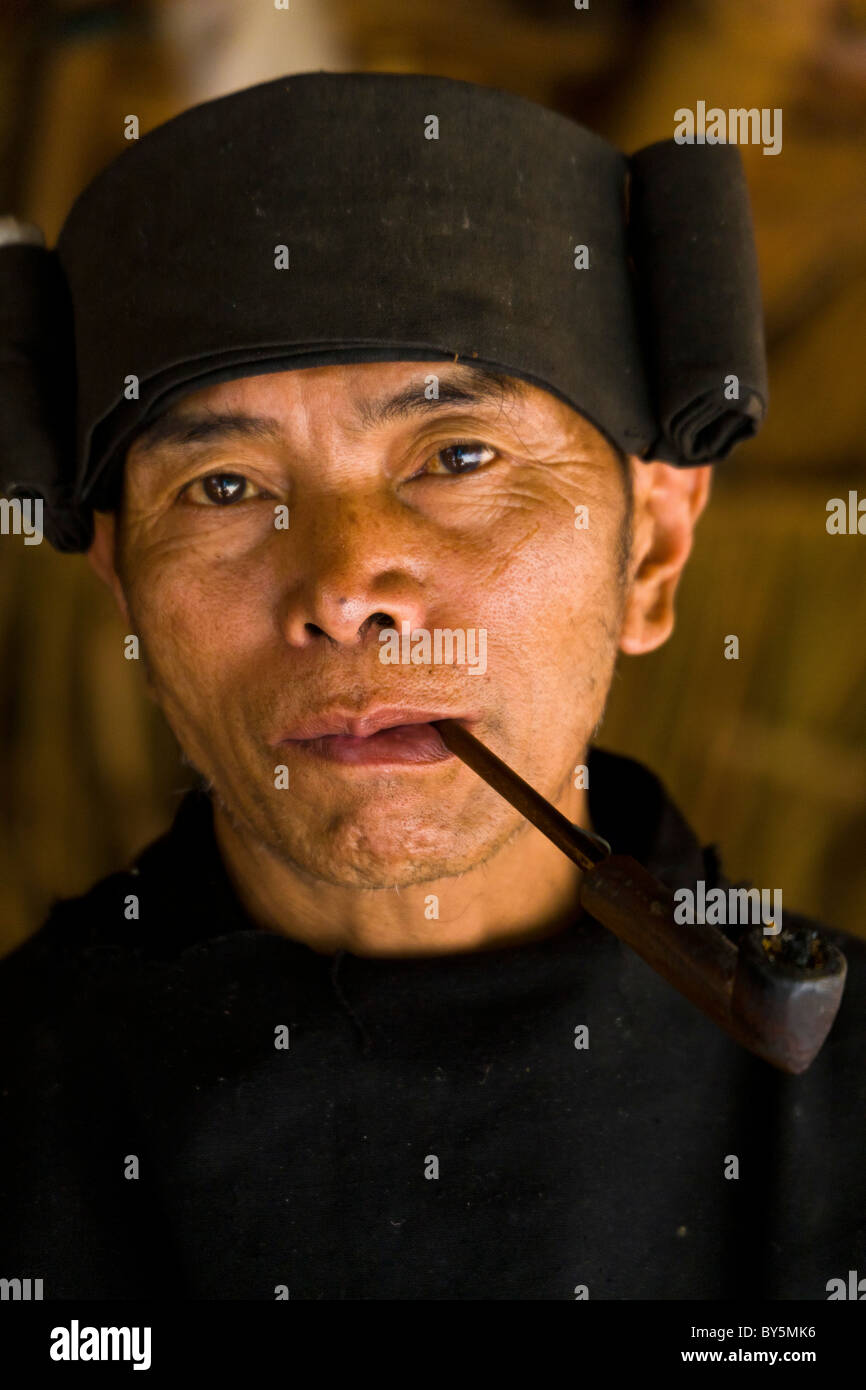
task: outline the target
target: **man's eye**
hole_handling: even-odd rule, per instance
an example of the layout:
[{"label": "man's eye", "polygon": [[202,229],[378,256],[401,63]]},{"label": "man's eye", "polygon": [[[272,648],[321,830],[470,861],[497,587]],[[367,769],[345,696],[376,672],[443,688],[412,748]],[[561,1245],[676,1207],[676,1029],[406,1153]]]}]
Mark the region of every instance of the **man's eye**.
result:
[{"label": "man's eye", "polygon": [[214,473],[194,480],[182,489],[181,496],[187,501],[197,505],[227,506],[246,499],[250,485],[249,480],[243,476],[229,473]]},{"label": "man's eye", "polygon": [[443,474],[454,476],[475,471],[496,456],[497,450],[480,442],[474,441],[465,443],[453,443],[440,449],[427,463],[421,473]]}]

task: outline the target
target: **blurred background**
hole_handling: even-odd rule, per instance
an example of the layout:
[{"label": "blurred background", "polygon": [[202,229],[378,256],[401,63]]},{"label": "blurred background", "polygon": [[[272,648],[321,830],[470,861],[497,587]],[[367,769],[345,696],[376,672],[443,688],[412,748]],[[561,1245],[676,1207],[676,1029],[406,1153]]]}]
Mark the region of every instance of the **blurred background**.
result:
[{"label": "blurred background", "polygon": [[[628,152],[673,133],[673,112],[680,106],[783,108],[783,149],[775,158],[742,146],[755,215],[768,333],[772,408],[762,434],[721,465],[681,589],[676,632],[661,652],[621,659],[599,744],[639,757],[659,773],[703,839],[719,845],[729,875],[784,890],[784,903],[862,936],[866,930],[866,535],[827,535],[827,501],[856,489],[865,498],[864,441],[866,434],[866,0],[593,0],[585,12],[566,0],[291,0],[286,10],[269,0],[5,1],[0,30],[0,209],[41,225],[51,246],[75,194],[125,145],[123,117],[135,112],[143,133],[190,105],[284,73],[321,69],[428,72],[501,87],[543,102],[593,127]],[[123,627],[85,560],[11,538],[0,545],[0,953],[35,931],[52,899],[81,892],[164,830],[190,777],[158,712],[145,695],[137,663],[119,659]],[[722,657],[727,634],[740,636],[740,660]]]}]

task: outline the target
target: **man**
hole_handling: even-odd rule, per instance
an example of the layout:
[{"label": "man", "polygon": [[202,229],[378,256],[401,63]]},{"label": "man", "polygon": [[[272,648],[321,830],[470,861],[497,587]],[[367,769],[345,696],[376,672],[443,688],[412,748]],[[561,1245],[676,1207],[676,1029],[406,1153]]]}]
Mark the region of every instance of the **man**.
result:
[{"label": "man", "polygon": [[[785,1077],[739,1047],[578,906],[580,871],[446,748],[432,721],[457,718],[562,811],[677,889],[727,883],[650,771],[592,746],[619,652],[649,652],[671,635],[675,593],[718,459],[762,419],[765,389],[751,250],[733,149],[674,166],[664,149],[631,164],[628,256],[621,203],[623,158],[585,131],[515,98],[443,79],[312,73],[210,103],[153,132],[82,194],[57,247],[74,314],[78,371],[77,457],[53,425],[29,477],[59,547],[82,550],[115,597],[153,693],[199,779],[168,832],[128,867],[64,904],[0,969],[4,1020],[3,1272],[44,1279],[46,1298],[683,1299],[748,1296],[819,1299],[863,1257],[863,996],[866,948],[848,937],[849,990],[827,1044],[805,1076]],[[385,660],[391,636],[463,634],[459,657]],[[719,284],[703,287],[701,219],[712,221]],[[184,197],[170,198],[162,176],[172,167],[190,171]],[[675,259],[680,299],[666,310],[671,259]],[[22,453],[10,482],[21,494],[29,481]]]}]

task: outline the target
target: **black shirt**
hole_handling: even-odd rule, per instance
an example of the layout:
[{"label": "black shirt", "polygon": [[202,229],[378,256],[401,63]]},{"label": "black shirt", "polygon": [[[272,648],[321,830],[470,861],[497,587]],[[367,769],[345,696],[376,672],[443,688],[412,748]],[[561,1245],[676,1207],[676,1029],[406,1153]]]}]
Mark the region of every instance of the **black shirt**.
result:
[{"label": "black shirt", "polygon": [[[214,840],[210,799],[198,789],[187,794],[170,829],[129,870],[109,876],[80,898],[56,904],[43,928],[0,964],[0,1125],[0,1276],[44,1279],[44,1298],[245,1299],[575,1299],[584,1289],[589,1299],[827,1298],[828,1280],[866,1274],[866,942],[829,932],[848,957],[849,977],[839,1016],[823,1050],[805,1075],[785,1076],[740,1048],[595,920],[582,914],[557,935],[497,950],[420,958],[329,956],[251,923],[236,899]],[[595,830],[673,887],[724,884],[714,847],[703,849],[652,773],[630,760],[594,748],[590,755],[590,811]],[[139,898],[139,920],[124,915],[131,894]],[[588,1048],[574,1046],[579,1026],[588,1026]]]}]

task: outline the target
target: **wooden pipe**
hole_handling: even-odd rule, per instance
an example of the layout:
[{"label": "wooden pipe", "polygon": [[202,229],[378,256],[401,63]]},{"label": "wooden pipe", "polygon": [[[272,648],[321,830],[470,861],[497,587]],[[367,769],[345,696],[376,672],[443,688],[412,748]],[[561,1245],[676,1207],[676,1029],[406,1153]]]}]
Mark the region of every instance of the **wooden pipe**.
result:
[{"label": "wooden pipe", "polygon": [[801,1073],[811,1064],[827,1037],[841,1002],[847,968],[844,954],[813,931],[786,927],[768,939],[760,927],[747,928],[736,942],[712,924],[675,922],[673,893],[630,856],[612,854],[607,842],[573,824],[463,726],[451,719],[434,723],[446,745],[584,870],[579,891],[581,904],[590,915],[638,953],[654,969],[737,1042],[778,1069],[791,1074]]}]

